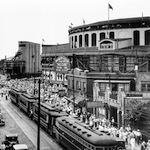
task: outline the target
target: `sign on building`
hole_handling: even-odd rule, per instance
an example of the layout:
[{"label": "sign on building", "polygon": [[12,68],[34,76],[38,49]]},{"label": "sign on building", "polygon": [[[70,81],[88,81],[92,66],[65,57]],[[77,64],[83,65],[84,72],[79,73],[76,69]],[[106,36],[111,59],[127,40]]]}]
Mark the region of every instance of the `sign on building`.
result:
[{"label": "sign on building", "polygon": [[54,65],[56,72],[67,72],[70,68],[70,63],[69,59],[64,56],[59,56],[61,57],[58,57],[55,61]]}]

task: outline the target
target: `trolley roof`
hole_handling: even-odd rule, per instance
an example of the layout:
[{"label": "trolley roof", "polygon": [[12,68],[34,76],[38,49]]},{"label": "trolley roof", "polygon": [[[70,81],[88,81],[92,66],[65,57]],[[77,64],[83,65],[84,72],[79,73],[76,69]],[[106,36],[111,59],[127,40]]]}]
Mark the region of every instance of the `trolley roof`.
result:
[{"label": "trolley roof", "polygon": [[57,122],[59,123],[71,131],[75,134],[77,135],[88,142],[95,145],[96,146],[112,146],[117,144],[117,141],[112,137],[101,132],[98,134],[94,132],[84,124],[80,123],[82,122],[72,117],[59,117],[58,119],[57,117]]}]

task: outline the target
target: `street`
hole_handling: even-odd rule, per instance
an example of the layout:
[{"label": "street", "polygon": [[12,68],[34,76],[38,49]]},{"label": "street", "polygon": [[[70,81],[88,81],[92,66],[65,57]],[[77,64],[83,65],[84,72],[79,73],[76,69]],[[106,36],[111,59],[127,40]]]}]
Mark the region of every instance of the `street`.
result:
[{"label": "street", "polygon": [[[2,97],[0,97],[0,106],[1,112],[3,115],[5,122],[5,126],[1,127],[0,128],[0,142],[4,141],[5,137],[6,134],[11,133],[17,133],[18,135],[19,143],[23,143],[27,145],[28,145],[29,150],[36,150],[37,148],[37,125],[32,121],[17,107],[13,104],[12,104],[10,100],[6,100],[4,96]],[[40,132],[40,149],[43,150],[62,150],[62,148],[46,133],[42,130]]]}]

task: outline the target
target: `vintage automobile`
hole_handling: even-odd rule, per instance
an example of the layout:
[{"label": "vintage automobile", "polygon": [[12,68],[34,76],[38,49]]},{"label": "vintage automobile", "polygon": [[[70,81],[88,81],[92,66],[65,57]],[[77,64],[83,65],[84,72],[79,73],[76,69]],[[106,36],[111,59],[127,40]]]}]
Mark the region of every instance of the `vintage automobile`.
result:
[{"label": "vintage automobile", "polygon": [[15,144],[17,145],[13,145],[13,150],[28,150],[28,146],[25,144]]},{"label": "vintage automobile", "polygon": [[13,145],[19,144],[18,137],[18,135],[16,134],[9,134],[5,135],[5,140],[1,143],[5,145],[5,150],[12,150],[13,149]]},{"label": "vintage automobile", "polygon": [[0,114],[0,126],[4,126],[5,124],[5,122],[1,113]]}]

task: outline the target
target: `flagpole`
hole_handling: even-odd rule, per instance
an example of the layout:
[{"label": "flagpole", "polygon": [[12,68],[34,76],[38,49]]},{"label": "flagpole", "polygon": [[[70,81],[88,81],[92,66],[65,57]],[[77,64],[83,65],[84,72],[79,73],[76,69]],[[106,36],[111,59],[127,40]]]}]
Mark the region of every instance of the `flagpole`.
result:
[{"label": "flagpole", "polygon": [[109,23],[109,2],[108,4],[108,25]]}]

